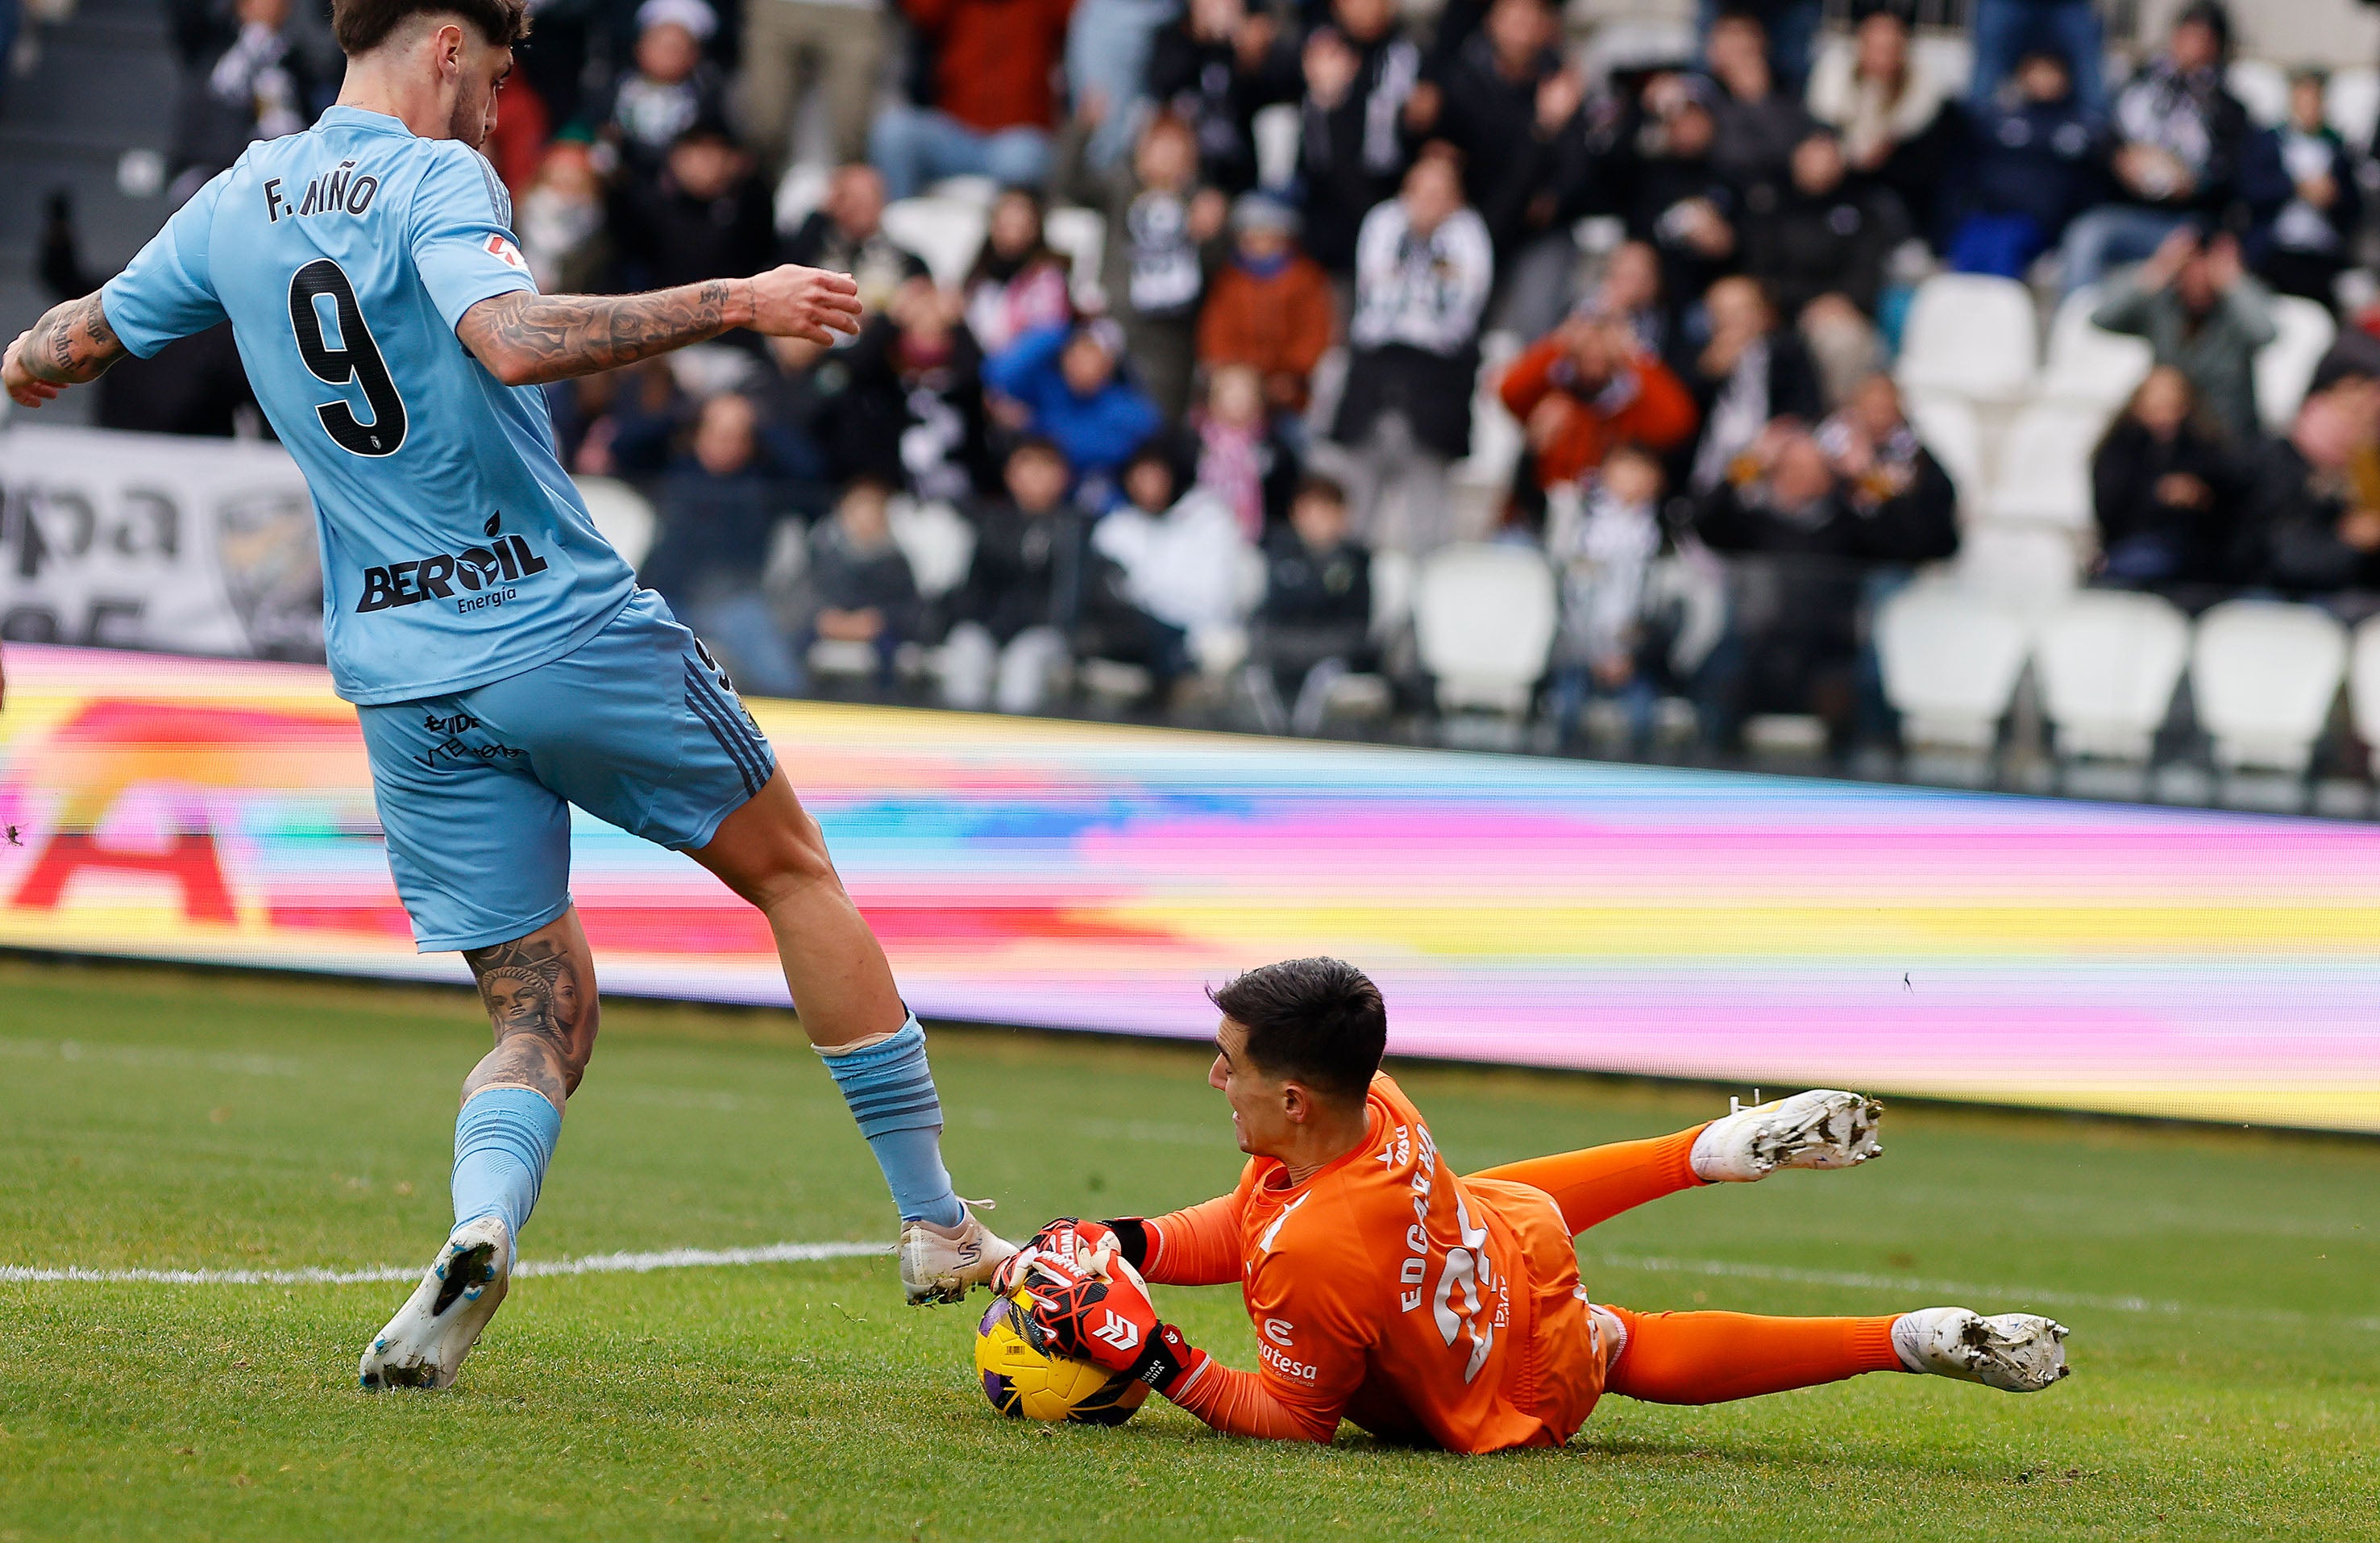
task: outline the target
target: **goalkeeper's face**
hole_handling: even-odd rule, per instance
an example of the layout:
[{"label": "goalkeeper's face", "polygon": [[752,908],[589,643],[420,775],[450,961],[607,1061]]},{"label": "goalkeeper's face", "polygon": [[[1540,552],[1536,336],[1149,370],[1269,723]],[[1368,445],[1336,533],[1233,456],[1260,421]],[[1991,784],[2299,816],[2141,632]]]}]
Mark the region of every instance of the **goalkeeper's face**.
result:
[{"label": "goalkeeper's face", "polygon": [[1251,1155],[1284,1157],[1293,1151],[1312,1097],[1302,1085],[1266,1075],[1247,1055],[1247,1027],[1227,1016],[1220,1020],[1216,1037],[1218,1053],[1210,1068],[1209,1084],[1224,1094],[1230,1106],[1240,1149]]}]

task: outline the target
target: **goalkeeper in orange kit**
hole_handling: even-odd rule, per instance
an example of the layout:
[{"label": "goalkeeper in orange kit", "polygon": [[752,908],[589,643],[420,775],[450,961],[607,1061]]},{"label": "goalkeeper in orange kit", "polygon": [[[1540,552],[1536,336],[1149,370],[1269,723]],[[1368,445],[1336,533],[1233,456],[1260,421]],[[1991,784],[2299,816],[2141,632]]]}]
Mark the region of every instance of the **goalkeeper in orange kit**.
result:
[{"label": "goalkeeper in orange kit", "polygon": [[[1343,1418],[1380,1436],[1471,1452],[1566,1442],[1606,1391],[1661,1403],[1705,1403],[1826,1383],[1873,1371],[1933,1372],[2014,1391],[2039,1391],[2066,1375],[2062,1326],[2044,1317],[1941,1307],[1869,1318],[1778,1318],[1720,1312],[1643,1313],[1588,1300],[1571,1239],[1620,1211],[1703,1183],[1755,1181],[1780,1167],[1848,1168],[1876,1155],[1876,1105],[1855,1094],[1819,1089],[1663,1137],[1604,1146],[1458,1176],[1444,1162],[1420,1113],[1379,1066],[1386,1015],[1377,987],[1339,960],[1307,958],[1256,969],[1210,994],[1222,1014],[1209,1081],[1227,1097],[1247,1167],[1232,1193],[1159,1218],[1051,1222],[1002,1270],[1002,1287],[1024,1283],[1050,1349],[1136,1376],[1221,1432],[1328,1442]],[[1257,1371],[1225,1368],[1158,1318],[1142,1283],[1241,1284],[1260,1349]]]}]

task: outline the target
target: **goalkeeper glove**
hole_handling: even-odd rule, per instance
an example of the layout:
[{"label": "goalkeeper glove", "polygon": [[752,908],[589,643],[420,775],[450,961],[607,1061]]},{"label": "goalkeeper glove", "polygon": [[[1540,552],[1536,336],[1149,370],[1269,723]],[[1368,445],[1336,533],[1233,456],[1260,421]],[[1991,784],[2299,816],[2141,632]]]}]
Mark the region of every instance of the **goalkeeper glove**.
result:
[{"label": "goalkeeper glove", "polygon": [[1089,1361],[1111,1371],[1127,1373],[1171,1399],[1201,1371],[1209,1357],[1188,1343],[1177,1328],[1160,1321],[1138,1275],[1109,1247],[1095,1248],[1077,1262],[1054,1250],[1037,1258],[1021,1277],[1030,1303],[1028,1315],[1049,1349],[1066,1357]]}]

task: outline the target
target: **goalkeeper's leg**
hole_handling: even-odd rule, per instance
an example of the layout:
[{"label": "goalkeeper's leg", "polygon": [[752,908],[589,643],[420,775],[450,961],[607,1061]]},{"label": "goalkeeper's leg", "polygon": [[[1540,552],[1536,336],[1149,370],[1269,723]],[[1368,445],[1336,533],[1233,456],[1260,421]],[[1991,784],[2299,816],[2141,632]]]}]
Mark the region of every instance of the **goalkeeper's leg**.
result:
[{"label": "goalkeeper's leg", "polygon": [[1907,1314],[1868,1318],[1777,1318],[1723,1312],[1642,1313],[1598,1303],[1590,1310],[1618,1323],[1621,1341],[1606,1372],[1606,1391],[1648,1402],[1680,1404],[1717,1403],[1829,1383],[1873,1371],[1930,1372],[2015,1391],[2039,1391],[2066,1375],[2063,1326],[2032,1314],[2008,1314],[1987,1318],[1964,1308],[1931,1308]]}]

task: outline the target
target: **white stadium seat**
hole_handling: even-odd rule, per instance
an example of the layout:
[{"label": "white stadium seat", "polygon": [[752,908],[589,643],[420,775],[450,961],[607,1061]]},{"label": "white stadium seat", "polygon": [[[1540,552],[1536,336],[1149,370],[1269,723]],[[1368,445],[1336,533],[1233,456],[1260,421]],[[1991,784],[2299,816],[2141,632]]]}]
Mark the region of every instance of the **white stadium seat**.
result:
[{"label": "white stadium seat", "polygon": [[939,179],[926,189],[928,196],[971,203],[988,213],[998,199],[1001,184],[994,178],[983,175],[961,174]]},{"label": "white stadium seat", "polygon": [[965,579],[976,542],[975,529],[948,502],[938,500],[921,503],[904,497],[893,500],[887,513],[892,537],[908,562],[921,596],[930,601],[949,593]]},{"label": "white stadium seat", "polygon": [[2193,700],[2199,723],[2212,737],[2216,762],[2225,770],[2255,769],[2302,774],[2326,723],[2346,671],[2349,639],[2342,625],[2315,607],[2265,601],[2230,601],[2213,607],[2201,617],[2192,642],[2191,665]]},{"label": "white stadium seat", "polygon": [[1995,603],[2034,616],[2063,602],[2078,585],[2080,571],[2076,541],[2070,533],[2032,523],[2006,524],[1986,519],[1971,523],[1963,529],[1955,571],[1962,588]]},{"label": "white stadium seat", "polygon": [[2042,399],[2094,405],[2108,415],[2126,402],[2151,369],[2154,352],[2146,339],[2108,332],[2091,323],[2090,317],[2105,297],[2097,286],[2083,286],[2066,298],[2053,315],[2038,391]]},{"label": "white stadium seat", "polygon": [[928,195],[897,200],[885,206],[881,226],[893,240],[924,259],[937,284],[954,286],[962,281],[983,242],[988,215],[983,206],[969,200]]},{"label": "white stadium seat", "polygon": [[2045,712],[2054,729],[2056,747],[2062,756],[2145,762],[2170,707],[2190,649],[2190,623],[2178,608],[2158,597],[2129,592],[2096,590],[2078,593],[2044,619],[2038,626],[2034,655]]},{"label": "white stadium seat", "polygon": [[1993,519],[2009,522],[2030,521],[2079,531],[2092,527],[2095,503],[2090,463],[2104,431],[2104,419],[2066,404],[2038,401],[2022,409],[2011,426],[2002,450],[1999,474],[1987,498],[1986,510]]},{"label": "white stadium seat", "polygon": [[2298,296],[2275,296],[2273,302],[2277,338],[2258,352],[2253,364],[2259,413],[2267,428],[2277,432],[2287,428],[2295,416],[2321,358],[2336,338],[2336,323],[2326,308]]},{"label": "white stadium seat", "polygon": [[1095,310],[1090,301],[1104,295],[1101,276],[1104,254],[1105,219],[1098,211],[1075,206],[1060,206],[1048,209],[1044,218],[1044,237],[1051,249],[1068,258],[1070,264],[1070,286],[1079,305]]},{"label": "white stadium seat", "polygon": [[2338,69],[2331,74],[2325,92],[2325,117],[2353,152],[2360,153],[2370,144],[2380,117],[2380,70],[2367,66]]},{"label": "white stadium seat", "polygon": [[1951,479],[1963,507],[1979,508],[1985,487],[1981,428],[1973,406],[1962,397],[1935,393],[1912,393],[1904,397],[1904,413],[1918,438]]},{"label": "white stadium seat", "polygon": [[1259,186],[1269,189],[1284,188],[1295,177],[1301,145],[1302,125],[1301,110],[1295,103],[1275,103],[1257,110],[1253,116],[1252,130]]},{"label": "white stadium seat", "polygon": [[1535,550],[1515,545],[1464,543],[1440,549],[1421,562],[1415,593],[1415,621],[1420,662],[1436,680],[1439,705],[1444,710],[1478,709],[1518,716],[1526,711],[1535,684],[1545,674],[1557,621],[1556,582],[1551,568]]},{"label": "white stadium seat", "polygon": [[2027,658],[2028,625],[2021,614],[1953,584],[1922,581],[1903,589],[1885,603],[1876,619],[1876,638],[1885,696],[1902,719],[1902,736],[1907,743],[1986,752],[1997,743],[1998,721],[2006,714]]},{"label": "white stadium seat", "polygon": [[1911,392],[1945,392],[1980,402],[2013,402],[2031,391],[2037,354],[2036,323],[2031,292],[2015,280],[1984,275],[1947,273],[1929,277],[1917,287],[1904,328],[1897,378]]},{"label": "white stadium seat", "polygon": [[2283,124],[2289,116],[2289,92],[2288,74],[2279,65],[2262,59],[2235,59],[2228,67],[2226,83],[2257,122],[2268,128]]},{"label": "white stadium seat", "polygon": [[632,568],[639,566],[650,551],[657,530],[657,515],[651,504],[630,484],[611,477],[579,476],[573,478],[597,529]]},{"label": "white stadium seat", "polygon": [[2380,614],[2362,623],[2352,633],[2348,688],[2350,717],[2357,735],[2370,747],[2374,775],[2380,775]]},{"label": "white stadium seat", "polygon": [[1417,579],[1416,564],[1408,553],[1385,548],[1373,553],[1370,567],[1372,600],[1371,636],[1385,642],[1402,629],[1412,618]]}]

